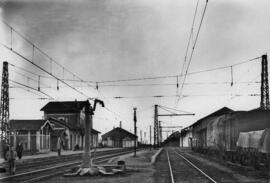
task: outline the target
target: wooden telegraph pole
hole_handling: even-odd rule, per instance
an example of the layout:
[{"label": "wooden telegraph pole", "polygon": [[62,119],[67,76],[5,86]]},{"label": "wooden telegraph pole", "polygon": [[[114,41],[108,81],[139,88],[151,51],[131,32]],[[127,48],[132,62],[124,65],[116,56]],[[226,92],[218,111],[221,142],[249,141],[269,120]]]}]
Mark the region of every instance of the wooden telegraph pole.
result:
[{"label": "wooden telegraph pole", "polygon": [[151,146],[152,144],[152,142],[151,137],[152,136],[151,132],[152,134],[151,129],[151,125],[149,127],[150,133],[149,140]]},{"label": "wooden telegraph pole", "polygon": [[134,112],[134,133],[136,137],[135,136],[134,145],[134,157],[136,157],[136,153],[137,139],[137,129],[136,125],[137,121],[136,112],[137,108],[133,108]]},{"label": "wooden telegraph pole", "polygon": [[150,151],[152,148],[152,143],[151,136],[152,136],[151,132],[152,134],[151,129],[151,125],[149,126],[150,134],[149,138],[150,146]]}]

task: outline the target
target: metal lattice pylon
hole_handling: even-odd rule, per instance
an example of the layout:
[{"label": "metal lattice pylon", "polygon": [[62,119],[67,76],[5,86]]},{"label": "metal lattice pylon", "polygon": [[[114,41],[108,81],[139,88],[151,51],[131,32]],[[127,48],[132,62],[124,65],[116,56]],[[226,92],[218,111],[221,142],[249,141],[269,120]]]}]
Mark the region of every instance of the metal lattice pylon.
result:
[{"label": "metal lattice pylon", "polygon": [[1,142],[4,142],[9,143],[9,122],[9,92],[8,71],[8,62],[3,62],[2,78],[1,93],[1,98],[0,111],[1,129]]},{"label": "metal lattice pylon", "polygon": [[261,99],[260,106],[261,108],[266,110],[270,108],[269,103],[269,93],[268,76],[268,66],[267,55],[262,55],[262,64],[261,81]]},{"label": "metal lattice pylon", "polygon": [[159,132],[158,123],[158,105],[155,105],[154,112],[154,146],[158,146],[159,140],[159,134],[158,130]]}]

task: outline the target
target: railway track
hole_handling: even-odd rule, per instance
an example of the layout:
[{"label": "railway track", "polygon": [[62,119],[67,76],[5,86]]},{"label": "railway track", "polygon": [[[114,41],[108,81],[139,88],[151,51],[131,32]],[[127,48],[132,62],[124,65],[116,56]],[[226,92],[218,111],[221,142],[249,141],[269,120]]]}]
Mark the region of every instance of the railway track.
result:
[{"label": "railway track", "polygon": [[[178,161],[174,161],[172,162],[173,166],[177,166],[176,167],[174,170],[175,174],[177,179],[181,179],[182,181],[186,179],[189,180],[191,180],[191,182],[204,182],[217,183],[217,182],[202,170],[199,168],[185,157],[178,152],[174,150],[172,153],[173,155],[177,156],[178,160]],[[179,168],[179,163],[181,163],[181,168]],[[168,152],[168,156],[169,158],[169,154]],[[180,159],[180,162],[177,162],[179,161]],[[180,176],[177,175],[180,174]]]},{"label": "railway track", "polygon": [[[41,167],[43,168],[49,166],[51,166],[51,164],[56,164],[65,162],[70,161],[74,161],[80,159],[81,159],[83,153],[76,153],[78,154],[66,155],[62,155],[61,157],[55,156],[47,158],[49,157],[47,157],[35,159],[28,161],[29,160],[17,161],[16,164],[16,172],[19,173],[20,173],[27,170],[36,170],[36,169]],[[119,149],[111,149],[109,150],[93,152],[92,151],[92,155],[94,154],[97,156],[105,155],[109,153],[119,152]],[[8,163],[6,161],[3,165],[6,167],[8,167]]]},{"label": "railway track", "polygon": [[216,181],[199,168],[178,152],[173,149],[168,148],[163,150],[165,151],[160,155],[157,170],[158,168],[157,176],[155,182],[159,183],[163,182],[168,183],[189,182],[200,183],[216,183]]},{"label": "railway track", "polygon": [[[34,170],[30,170],[12,175],[0,178],[0,182],[20,182],[24,183],[35,182],[39,181],[43,179],[50,178],[57,175],[66,173],[67,172],[72,168],[77,166],[81,164],[81,160],[68,160],[65,162],[55,163],[51,163],[50,167],[46,165],[45,167],[36,169]],[[111,158],[119,156],[133,152],[134,151],[129,149],[129,150],[124,151],[122,150],[118,150],[118,152],[115,152],[107,151],[107,153],[103,153],[99,154],[96,155],[96,159],[92,162],[95,164],[99,164],[108,160]],[[39,166],[40,167],[43,165]]]}]

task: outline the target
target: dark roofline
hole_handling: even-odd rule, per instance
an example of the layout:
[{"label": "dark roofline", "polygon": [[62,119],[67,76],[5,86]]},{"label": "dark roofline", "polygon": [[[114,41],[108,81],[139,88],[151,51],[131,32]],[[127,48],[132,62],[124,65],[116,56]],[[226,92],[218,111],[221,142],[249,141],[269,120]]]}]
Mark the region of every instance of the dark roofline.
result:
[{"label": "dark roofline", "polygon": [[[10,123],[10,128],[13,130],[37,130],[41,128],[47,121],[49,121],[49,125],[51,129],[52,127],[49,120],[41,119],[12,119],[8,122]],[[21,123],[25,122],[24,123],[24,124]],[[18,127],[19,124],[19,129]]]},{"label": "dark roofline", "polygon": [[[66,103],[72,103],[85,104],[82,106],[85,106],[86,101],[89,105],[91,103],[87,100],[83,101],[79,101],[75,100],[76,101],[53,101],[49,102],[39,110],[42,111],[54,112],[56,110],[49,110],[45,108],[48,108],[49,105],[58,104],[66,105],[67,107],[71,107]],[[66,111],[79,111],[78,108],[74,108],[72,109]]]},{"label": "dark roofline", "polygon": [[[220,116],[222,115],[232,113],[237,111],[235,111],[227,107],[222,107],[224,108],[221,108],[218,110],[212,113],[211,113],[208,115],[198,120],[189,126],[189,127],[193,127],[193,126],[198,124],[204,120],[210,117]],[[227,112],[219,113],[222,111],[225,110],[229,112]]]},{"label": "dark roofline", "polygon": [[102,135],[102,138],[104,138],[110,135],[113,131],[118,130],[120,130],[124,132],[128,135],[132,137],[133,138],[138,138],[138,136],[133,134],[134,133],[131,133],[128,131],[122,128],[118,127],[115,128]]}]

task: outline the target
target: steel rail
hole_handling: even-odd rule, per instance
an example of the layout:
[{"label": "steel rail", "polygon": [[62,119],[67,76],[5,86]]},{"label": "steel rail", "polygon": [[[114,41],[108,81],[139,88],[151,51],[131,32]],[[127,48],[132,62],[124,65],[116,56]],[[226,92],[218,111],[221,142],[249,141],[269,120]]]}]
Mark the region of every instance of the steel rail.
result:
[{"label": "steel rail", "polygon": [[[54,172],[50,174],[43,175],[38,177],[35,177],[31,179],[24,181],[20,182],[23,183],[27,183],[36,182],[44,179],[47,178],[58,175],[64,173],[68,172],[69,170],[64,171],[60,170],[55,172]],[[124,154],[128,153],[130,152],[121,152],[119,153],[115,153],[118,155],[114,156],[116,155],[110,155],[109,157],[105,157],[106,158],[102,159],[103,157],[100,157],[96,159],[101,159],[98,162],[95,163],[101,163],[101,162],[109,160],[110,158],[120,156]],[[81,164],[81,162],[77,162],[72,165],[69,166],[73,166]],[[64,166],[61,168],[65,167],[69,167],[68,164],[67,166]]]},{"label": "steel rail", "polygon": [[207,178],[208,178],[211,182],[216,183],[218,182],[216,181],[209,176],[199,168],[191,162],[186,158],[180,154],[176,151],[174,151],[176,154],[187,162],[194,168]]},{"label": "steel rail", "polygon": [[167,157],[170,171],[171,181],[173,183],[174,183],[174,179],[172,169],[170,162],[168,151],[166,150]]},{"label": "steel rail", "polygon": [[[9,176],[3,177],[0,178],[0,181],[9,181],[9,179],[18,178],[24,176],[28,176],[28,175],[40,173],[55,169],[63,168],[65,167],[74,166],[80,164],[81,164],[81,160],[79,161],[77,161],[54,166],[46,168],[35,170],[30,171],[13,175]],[[100,162],[105,161],[107,159],[111,159],[109,158],[120,156],[124,154],[132,153],[133,151],[134,150],[129,150],[125,152],[119,152],[112,154],[103,155],[99,157],[98,157],[94,160],[98,160]],[[28,182],[33,179],[30,179],[23,182]],[[43,176],[45,175],[34,178],[35,179],[36,179],[40,177],[45,177]],[[53,174],[49,174],[50,176]]]}]

